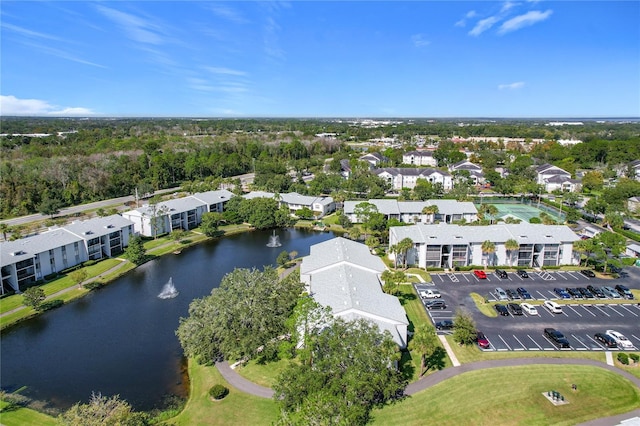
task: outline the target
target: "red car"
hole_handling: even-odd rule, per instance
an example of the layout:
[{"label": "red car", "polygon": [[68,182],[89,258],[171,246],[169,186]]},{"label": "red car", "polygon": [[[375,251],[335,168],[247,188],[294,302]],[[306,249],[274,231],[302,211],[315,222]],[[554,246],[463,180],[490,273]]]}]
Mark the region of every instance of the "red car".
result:
[{"label": "red car", "polygon": [[473,272],[475,276],[479,279],[486,279],[487,277],[485,272],[481,270],[474,270]]},{"label": "red car", "polygon": [[478,345],[481,349],[486,349],[490,347],[490,344],[483,333],[477,330],[477,334],[476,341]]}]

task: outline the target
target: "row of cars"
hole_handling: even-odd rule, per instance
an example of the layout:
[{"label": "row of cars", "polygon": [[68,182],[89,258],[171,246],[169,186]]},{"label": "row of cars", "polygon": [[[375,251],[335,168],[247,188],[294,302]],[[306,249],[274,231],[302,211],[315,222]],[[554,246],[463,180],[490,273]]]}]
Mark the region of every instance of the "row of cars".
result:
[{"label": "row of cars", "polygon": [[502,316],[510,316],[508,315],[520,316],[525,313],[529,315],[538,315],[538,312],[536,306],[526,303],[516,304],[518,303],[510,303],[506,304],[499,304],[493,305],[498,314]]},{"label": "row of cars", "polygon": [[597,287],[592,285],[586,287],[570,288],[572,287],[560,288],[556,287],[553,291],[559,298],[564,299],[618,299],[625,298],[623,299],[633,300],[634,296],[628,287],[619,284],[614,287],[608,286]]},{"label": "row of cars", "polygon": [[[502,279],[508,279],[508,273],[504,270],[500,269],[496,269],[494,272],[496,276]],[[481,270],[474,270],[473,272],[475,276],[479,279],[487,279],[486,271]],[[592,270],[584,269],[579,272],[588,277],[593,279],[596,275]],[[517,275],[522,278],[529,278],[528,272],[522,269],[517,269],[516,272]]]},{"label": "row of cars", "polygon": [[[630,340],[626,338],[623,334],[614,330],[607,330],[603,333],[596,333],[593,338],[604,346],[610,348],[632,349],[635,347]],[[544,328],[544,335],[556,346],[560,348],[570,348],[571,346],[568,340],[563,333],[553,328]]]}]

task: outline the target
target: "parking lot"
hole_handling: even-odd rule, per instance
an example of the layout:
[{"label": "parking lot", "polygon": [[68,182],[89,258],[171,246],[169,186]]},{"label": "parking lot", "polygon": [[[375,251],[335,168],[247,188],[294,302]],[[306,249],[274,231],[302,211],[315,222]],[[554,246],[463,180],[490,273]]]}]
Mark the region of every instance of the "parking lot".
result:
[{"label": "parking lot", "polygon": [[[502,280],[488,270],[486,279],[479,279],[471,272],[447,274],[432,274],[433,282],[416,284],[416,290],[437,289],[447,305],[446,309],[426,309],[433,322],[453,319],[459,309],[469,312],[475,320],[478,329],[484,332],[491,345],[488,350],[500,351],[559,350],[543,333],[544,328],[551,327],[562,332],[569,341],[571,348],[561,350],[605,350],[604,346],[594,339],[594,334],[614,330],[619,331],[627,337],[637,350],[640,346],[640,301],[617,299],[615,304],[608,299],[594,299],[584,300],[579,304],[572,300],[565,300],[562,304],[562,313],[556,315],[541,305],[546,300],[559,301],[559,297],[553,292],[554,287],[586,287],[591,284],[596,287],[622,284],[632,289],[640,289],[640,271],[636,268],[627,268],[619,279],[588,278],[579,272],[529,272],[529,278],[522,278],[513,272]],[[496,287],[514,290],[518,287],[525,287],[534,299],[526,301],[537,306],[538,315],[529,315],[525,312],[520,317],[512,314],[490,318],[479,312],[469,294],[478,293],[491,303],[497,300]],[[513,303],[520,303],[524,300],[514,300]],[[439,331],[439,333],[451,333],[451,331]]]}]

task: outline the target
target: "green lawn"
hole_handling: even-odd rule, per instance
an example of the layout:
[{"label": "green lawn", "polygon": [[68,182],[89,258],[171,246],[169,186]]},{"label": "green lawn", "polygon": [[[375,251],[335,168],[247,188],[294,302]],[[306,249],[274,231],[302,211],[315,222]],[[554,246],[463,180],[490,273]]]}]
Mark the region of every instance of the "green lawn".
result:
[{"label": "green lawn", "polygon": [[245,378],[253,382],[266,387],[272,387],[280,373],[294,360],[281,360],[276,362],[271,362],[265,365],[258,364],[254,361],[251,361],[241,367],[236,368],[236,371]]},{"label": "green lawn", "polygon": [[54,426],[59,424],[55,418],[24,407],[17,407],[15,408],[11,407],[7,408],[7,404],[4,402],[0,402],[0,424],[7,426],[22,426],[26,425],[49,426],[49,425]]},{"label": "green lawn", "polygon": [[[214,366],[202,366],[190,359],[189,364],[189,376],[191,381],[190,396],[184,410],[177,416],[168,420],[167,424],[179,426],[204,425],[269,425],[274,424],[278,417],[278,408],[274,401],[270,399],[255,397],[238,391],[234,388],[229,386]],[[221,401],[211,401],[208,396],[208,391],[213,385],[220,383],[230,388],[230,394]]]},{"label": "green lawn", "polygon": [[[640,390],[625,378],[601,368],[586,366],[575,366],[536,365],[532,366],[500,368],[468,372],[457,376],[395,404],[373,412],[373,424],[388,425],[423,425],[428,423],[442,425],[573,425],[597,418],[623,413],[640,407]],[[541,394],[551,390],[559,391],[570,404],[555,406]],[[577,384],[578,390],[574,392],[571,388],[572,383]]]}]

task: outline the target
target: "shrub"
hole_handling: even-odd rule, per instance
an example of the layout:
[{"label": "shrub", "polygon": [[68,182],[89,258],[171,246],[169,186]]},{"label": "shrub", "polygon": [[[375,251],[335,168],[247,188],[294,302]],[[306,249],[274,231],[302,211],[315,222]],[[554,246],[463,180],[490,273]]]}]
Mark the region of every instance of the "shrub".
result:
[{"label": "shrub", "polygon": [[209,396],[214,399],[216,400],[220,400],[227,396],[229,392],[229,389],[222,385],[218,384],[215,384],[209,391]]},{"label": "shrub", "polygon": [[86,266],[90,266],[95,264],[98,262],[95,260],[88,260],[84,262],[83,263],[82,265],[86,267]]},{"label": "shrub", "polygon": [[58,274],[54,272],[54,273],[46,275],[44,277],[47,281],[55,279],[58,275]]},{"label": "shrub", "polygon": [[89,290],[95,290],[104,287],[104,284],[100,282],[96,281],[94,281],[84,285],[84,289],[85,288]]},{"label": "shrub", "polygon": [[630,353],[632,354],[629,354],[629,358],[633,360],[635,362],[633,363],[638,363],[638,362],[640,359],[640,355],[634,353]]},{"label": "shrub", "polygon": [[618,353],[617,358],[620,363],[624,365],[628,365],[629,363],[629,356],[625,353]]},{"label": "shrub", "polygon": [[39,310],[42,312],[54,309],[59,307],[63,305],[64,301],[60,299],[56,299],[44,302],[40,305]]}]

